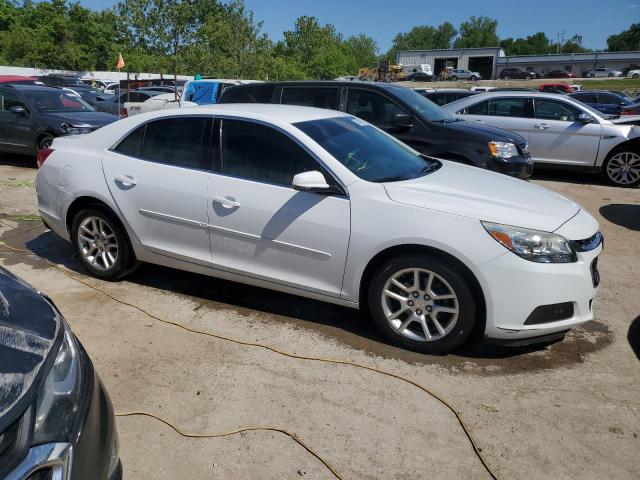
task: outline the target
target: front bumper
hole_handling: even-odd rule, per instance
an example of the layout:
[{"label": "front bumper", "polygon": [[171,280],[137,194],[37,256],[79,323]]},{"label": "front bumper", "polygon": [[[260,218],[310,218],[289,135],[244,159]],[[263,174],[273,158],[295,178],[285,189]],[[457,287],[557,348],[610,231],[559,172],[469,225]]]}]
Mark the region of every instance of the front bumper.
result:
[{"label": "front bumper", "polygon": [[522,179],[528,179],[533,173],[534,164],[530,156],[518,155],[505,160],[494,157],[492,157],[488,166],[490,170],[494,171]]},{"label": "front bumper", "polygon": [[122,480],[122,468],[118,456],[117,436],[113,408],[107,393],[85,352],[81,348],[84,358],[93,373],[88,379],[89,386],[84,415],[76,432],[72,434],[68,442],[43,444],[31,447],[19,464],[8,473],[4,480],[29,480],[33,474],[48,472],[50,476],[43,477],[59,480],[93,479],[98,480]]},{"label": "front bumper", "polygon": [[[599,277],[594,263],[602,250],[602,243],[592,250],[577,253],[578,261],[574,263],[554,264],[546,264],[531,262],[509,252],[484,264],[482,270],[486,289],[487,317],[485,337],[509,341],[560,334],[593,319],[593,309]],[[571,303],[572,311],[569,317],[554,321],[545,321],[527,324],[527,320],[538,307]]]}]

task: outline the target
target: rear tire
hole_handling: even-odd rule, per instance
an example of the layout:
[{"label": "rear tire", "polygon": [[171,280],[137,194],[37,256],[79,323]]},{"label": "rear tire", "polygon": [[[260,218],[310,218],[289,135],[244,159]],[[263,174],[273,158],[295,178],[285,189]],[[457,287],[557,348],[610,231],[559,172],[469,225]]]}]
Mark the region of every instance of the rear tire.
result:
[{"label": "rear tire", "polygon": [[532,75],[528,75],[524,78],[528,81],[529,79],[530,81],[532,77],[530,76]]},{"label": "rear tire", "polygon": [[478,79],[478,77],[476,76],[472,76],[471,79],[473,82],[477,81]]},{"label": "rear tire", "polygon": [[135,267],[136,261],[126,233],[119,220],[109,210],[98,205],[92,205],[77,213],[72,223],[71,234],[71,242],[81,263],[95,277],[106,280],[115,280],[124,276]]},{"label": "rear tire", "polygon": [[473,329],[475,320],[476,304],[470,288],[466,280],[453,265],[439,257],[428,254],[411,254],[390,259],[378,268],[368,287],[368,306],[374,321],[383,334],[398,346],[423,353],[436,354],[447,353],[464,343]]},{"label": "rear tire", "polygon": [[632,77],[633,79],[637,79],[640,78],[640,74],[636,73],[637,74],[633,74]]},{"label": "rear tire", "polygon": [[611,184],[616,186],[625,188],[634,187],[640,184],[640,151],[636,151],[626,148],[613,151],[609,154],[602,167],[601,173],[606,181]]}]

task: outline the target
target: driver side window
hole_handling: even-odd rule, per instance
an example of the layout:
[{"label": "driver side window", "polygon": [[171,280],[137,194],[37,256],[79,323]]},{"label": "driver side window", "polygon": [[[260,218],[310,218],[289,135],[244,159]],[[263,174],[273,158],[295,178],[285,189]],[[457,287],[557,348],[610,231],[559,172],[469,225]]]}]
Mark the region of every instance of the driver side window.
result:
[{"label": "driver side window", "polygon": [[222,156],[221,173],[259,182],[291,187],[293,178],[297,174],[315,170],[323,173],[328,183],[332,185],[332,177],[327,174],[317,161],[308,154],[304,149],[284,134],[270,127],[257,123],[238,120],[226,120],[222,120]]},{"label": "driver side window", "polygon": [[563,121],[573,122],[577,121],[578,116],[581,112],[576,108],[568,104],[556,101],[543,99],[535,99],[535,117],[539,119]]},{"label": "driver side window", "polygon": [[346,112],[370,123],[382,128],[393,126],[392,119],[395,114],[409,114],[404,109],[385,97],[377,93],[364,90],[350,88],[348,92]]}]

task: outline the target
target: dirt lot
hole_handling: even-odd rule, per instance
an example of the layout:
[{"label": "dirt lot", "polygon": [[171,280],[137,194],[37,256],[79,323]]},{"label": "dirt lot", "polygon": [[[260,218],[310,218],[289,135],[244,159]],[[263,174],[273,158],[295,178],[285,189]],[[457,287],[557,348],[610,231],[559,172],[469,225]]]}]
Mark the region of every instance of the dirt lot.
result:
[{"label": "dirt lot", "polygon": [[[30,159],[0,156],[0,221],[0,239],[16,247],[25,247],[82,275],[86,281],[167,319],[252,342],[260,342],[300,354],[347,359],[394,372],[432,388],[461,412],[491,466],[501,479],[640,479],[640,287],[640,191],[604,186],[596,176],[561,173],[539,173],[533,181],[576,199],[599,220],[607,242],[599,264],[603,281],[596,302],[596,320],[570,333],[564,341],[550,346],[525,349],[465,348],[455,354],[439,357],[409,353],[388,345],[365,318],[354,311],[242,285],[147,265],[123,282],[109,283],[86,277],[68,245],[38,223],[15,216],[36,213],[34,174]],[[344,479],[482,479],[489,478],[452,414],[432,398],[400,381],[347,366],[328,365],[287,358],[264,350],[197,335],[160,323],[71,279],[31,255],[0,252],[0,263],[54,298],[93,359],[118,411],[144,410],[163,416],[188,432],[216,432],[254,425],[271,425],[288,428],[329,461]],[[333,478],[325,467],[285,435],[261,431],[215,439],[185,439],[151,418],[118,418],[122,459],[127,479],[259,479]]]}]

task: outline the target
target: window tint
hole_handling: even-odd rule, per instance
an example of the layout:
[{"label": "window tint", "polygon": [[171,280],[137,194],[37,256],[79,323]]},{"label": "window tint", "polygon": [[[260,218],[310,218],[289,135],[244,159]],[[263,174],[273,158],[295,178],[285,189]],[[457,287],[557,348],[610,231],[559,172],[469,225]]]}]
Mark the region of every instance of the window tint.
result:
[{"label": "window tint", "polygon": [[339,89],[334,87],[333,88],[317,87],[284,87],[282,91],[282,98],[281,103],[291,105],[307,106],[320,108],[337,110],[339,103]]},{"label": "window tint", "polygon": [[6,91],[0,91],[0,111],[9,111],[11,107],[17,106],[24,107],[24,104],[15,93]]},{"label": "window tint", "polygon": [[586,93],[580,93],[576,95],[573,97],[580,101],[586,103],[591,103],[596,104],[598,103],[598,99],[596,94]]},{"label": "window tint", "polygon": [[141,152],[145,129],[146,129],[146,125],[142,125],[135,130],[122,140],[114,150],[121,154],[130,156],[135,157],[139,157]]},{"label": "window tint", "polygon": [[[236,176],[247,179],[290,187],[294,176],[299,173],[316,170],[322,170],[320,166],[305,150],[284,134],[272,128],[257,123],[234,120],[222,120],[222,173]],[[326,180],[330,182],[330,177],[325,175]]]},{"label": "window tint", "polygon": [[274,88],[274,84],[257,84],[255,85],[247,85],[231,87],[224,90],[224,91],[219,103],[271,103],[271,100]]},{"label": "window tint", "polygon": [[616,96],[611,94],[605,93],[599,93],[598,96],[599,103],[609,104],[613,104],[617,105],[624,104],[623,100]]},{"label": "window tint", "polygon": [[346,109],[347,113],[351,114],[377,126],[388,127],[392,125],[392,118],[395,114],[402,113],[407,114],[409,113],[390,100],[380,94],[363,90],[355,89],[349,89]]},{"label": "window tint", "polygon": [[437,105],[441,106],[448,102],[446,102],[446,96],[445,92],[433,92],[426,95],[427,96],[425,97],[433,102]]},{"label": "window tint", "polygon": [[576,108],[563,102],[544,99],[535,99],[535,117],[541,119],[565,121],[573,122],[577,120],[578,116],[581,112]]},{"label": "window tint", "polygon": [[468,107],[464,111],[464,113],[472,115],[488,115],[489,109],[489,101],[487,100]]},{"label": "window tint", "polygon": [[527,108],[529,100],[526,98],[498,98],[496,99],[491,99],[489,105],[489,115],[492,116],[521,117],[528,117],[528,108]]},{"label": "window tint", "polygon": [[175,117],[149,122],[146,127],[141,157],[147,160],[175,166],[208,170],[209,168],[208,149],[204,148],[203,144],[205,136],[205,127],[207,119],[199,117]]}]

